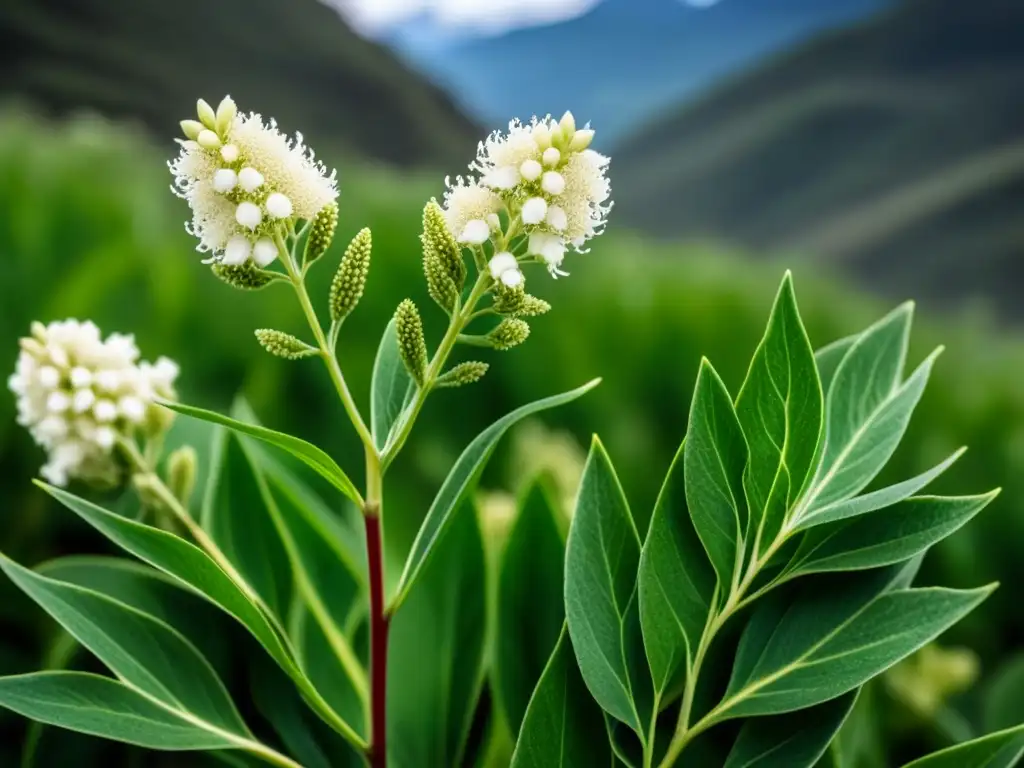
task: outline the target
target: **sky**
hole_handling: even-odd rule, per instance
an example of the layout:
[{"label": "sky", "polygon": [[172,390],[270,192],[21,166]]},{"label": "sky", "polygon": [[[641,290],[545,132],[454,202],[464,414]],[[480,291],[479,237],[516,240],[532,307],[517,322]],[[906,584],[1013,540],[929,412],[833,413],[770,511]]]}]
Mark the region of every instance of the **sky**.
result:
[{"label": "sky", "polygon": [[[601,0],[325,0],[340,10],[353,26],[370,37],[385,34],[396,26],[415,18],[424,16],[439,27],[455,32],[470,34],[496,34],[519,27],[552,23],[577,17],[596,5]],[[719,0],[680,0],[696,7],[708,7]]]}]

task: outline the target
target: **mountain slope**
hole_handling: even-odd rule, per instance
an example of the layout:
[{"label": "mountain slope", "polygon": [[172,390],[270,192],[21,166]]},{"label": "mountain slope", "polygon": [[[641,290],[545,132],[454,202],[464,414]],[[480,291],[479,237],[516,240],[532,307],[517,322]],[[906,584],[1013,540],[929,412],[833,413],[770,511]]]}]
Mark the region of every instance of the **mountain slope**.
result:
[{"label": "mountain slope", "polygon": [[899,8],[855,28],[827,36],[722,87],[698,103],[681,108],[623,141],[615,155],[618,222],[665,235],[713,235],[758,248],[807,254],[853,270],[891,291],[948,295],[995,294],[1018,317],[1024,231],[1017,224],[1024,201],[1024,4],[1011,0],[906,0]]},{"label": "mountain slope", "polygon": [[478,132],[442,91],[426,83],[378,45],[361,39],[347,27],[336,12],[313,0],[239,0],[152,2],[145,0],[6,0],[0,4],[0,93],[24,97],[55,114],[86,107],[111,116],[137,118],[162,138],[176,134],[178,119],[189,116],[199,95],[213,102],[229,92],[243,108],[276,116],[286,130],[305,129],[313,146],[329,146],[401,165],[461,165],[472,152]]},{"label": "mountain slope", "polygon": [[582,16],[555,24],[519,29],[499,36],[433,44],[422,19],[393,34],[393,43],[440,82],[451,84],[466,108],[489,122],[498,123],[512,115],[527,116],[543,112],[560,113],[570,107],[581,121],[592,120],[603,141],[614,140],[654,113],[771,53],[802,40],[819,30],[840,26],[887,6],[891,0],[723,0],[708,8],[695,8],[679,0],[604,0]]}]

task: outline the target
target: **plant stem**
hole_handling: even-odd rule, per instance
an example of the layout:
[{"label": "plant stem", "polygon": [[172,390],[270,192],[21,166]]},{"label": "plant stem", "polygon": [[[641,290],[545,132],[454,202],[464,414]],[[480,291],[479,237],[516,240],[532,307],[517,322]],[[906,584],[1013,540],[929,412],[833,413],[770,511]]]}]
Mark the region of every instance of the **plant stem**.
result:
[{"label": "plant stem", "polygon": [[485,293],[490,283],[490,276],[483,271],[479,276],[464,304],[453,314],[447,331],[430,362],[422,386],[418,388],[411,406],[404,412],[394,438],[385,448],[381,459],[382,469],[386,470],[403,446],[426,399],[457,341],[462,330],[472,317],[475,306]]},{"label": "plant stem", "polygon": [[371,736],[368,757],[372,768],[384,768],[387,762],[386,745],[386,726],[387,662],[388,638],[390,618],[384,609],[383,558],[384,554],[379,510],[374,514],[368,508],[365,520],[370,598]]},{"label": "plant stem", "polygon": [[732,589],[726,602],[719,611],[712,611],[705,626],[686,681],[677,729],[659,768],[668,768],[673,765],[687,744],[713,724],[717,709],[713,709],[693,725],[689,724],[698,677],[706,654],[715,636],[731,617],[780,582],[775,581],[757,590],[751,595],[745,595],[760,572],[788,539],[791,531],[784,525],[772,543],[760,557],[755,556],[742,580]]}]

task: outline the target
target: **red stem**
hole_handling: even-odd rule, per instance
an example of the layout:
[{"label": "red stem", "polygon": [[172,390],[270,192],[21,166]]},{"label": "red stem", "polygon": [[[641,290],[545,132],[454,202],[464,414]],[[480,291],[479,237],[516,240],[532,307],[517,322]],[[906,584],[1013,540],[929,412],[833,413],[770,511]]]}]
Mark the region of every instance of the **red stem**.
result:
[{"label": "red stem", "polygon": [[372,768],[386,768],[387,761],[386,748],[386,709],[387,661],[389,618],[384,611],[383,554],[380,515],[376,513],[365,516],[370,598],[371,736],[368,758]]}]

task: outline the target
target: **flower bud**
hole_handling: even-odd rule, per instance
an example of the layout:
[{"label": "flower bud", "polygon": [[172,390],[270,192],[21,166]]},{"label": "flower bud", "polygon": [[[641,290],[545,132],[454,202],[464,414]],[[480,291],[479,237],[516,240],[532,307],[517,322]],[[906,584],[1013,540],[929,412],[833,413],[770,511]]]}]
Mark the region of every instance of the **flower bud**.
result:
[{"label": "flower bud", "polygon": [[575,152],[581,152],[589,147],[594,137],[594,130],[590,129],[582,129],[576,131],[569,144],[569,150]]},{"label": "flower bud", "polygon": [[434,301],[450,315],[454,310],[459,296],[459,292],[452,280],[438,252],[424,243],[424,251],[423,266],[429,294]]},{"label": "flower bud", "polygon": [[317,349],[289,334],[273,329],[257,329],[254,333],[259,343],[266,351],[278,357],[291,360],[295,360],[315,355],[318,353]]},{"label": "flower bud", "polygon": [[191,446],[186,445],[179,448],[170,454],[167,465],[168,485],[173,494],[184,506],[188,506],[195,486],[198,460],[196,450]]},{"label": "flower bud", "polygon": [[212,131],[216,128],[216,114],[210,104],[203,99],[198,99],[197,104],[197,114],[202,124],[208,129]]},{"label": "flower bud", "polygon": [[312,222],[311,229],[306,243],[304,255],[304,264],[310,264],[324,255],[331,245],[337,227],[339,212],[337,202],[332,202],[320,210]]},{"label": "flower bud", "polygon": [[495,349],[504,351],[523,343],[529,335],[530,331],[529,325],[523,320],[516,318],[505,318],[489,333],[487,337]]},{"label": "flower bud", "polygon": [[443,211],[435,199],[426,204],[423,214],[423,232],[421,237],[425,253],[429,250],[433,250],[457,290],[461,291],[465,283],[467,272],[461,249],[447,225]]},{"label": "flower bud", "polygon": [[215,150],[221,147],[221,140],[213,130],[204,129],[198,136],[197,141],[202,149]]},{"label": "flower bud", "polygon": [[517,314],[525,317],[538,316],[546,313],[551,309],[551,305],[546,301],[534,296],[528,294],[523,297],[521,306]]},{"label": "flower bud", "polygon": [[230,96],[225,96],[220,103],[216,112],[215,124],[217,133],[222,137],[226,137],[234,121],[237,112],[237,108],[235,103]]},{"label": "flower bud", "polygon": [[193,120],[182,120],[180,123],[181,129],[186,137],[191,140],[197,140],[199,135],[204,129],[203,123]]},{"label": "flower bud", "polygon": [[395,313],[396,331],[400,355],[412,379],[420,386],[424,385],[427,365],[427,353],[420,314],[414,303],[409,299],[405,299],[399,305]]},{"label": "flower bud", "polygon": [[576,130],[576,125],[574,117],[570,111],[566,111],[559,122],[559,131],[562,144],[567,144],[573,137]]},{"label": "flower bud", "polygon": [[532,129],[532,136],[539,149],[543,151],[551,147],[552,142],[551,132],[546,118],[536,123]]},{"label": "flower bud", "polygon": [[372,244],[371,231],[364,227],[352,240],[347,248],[331,284],[329,298],[331,321],[340,322],[353,310],[363,295],[370,265]]},{"label": "flower bud", "polygon": [[437,379],[436,387],[457,387],[473,383],[481,379],[489,368],[488,364],[477,361],[468,361],[456,365]]},{"label": "flower bud", "polygon": [[272,272],[267,272],[257,268],[252,264],[247,262],[239,265],[217,264],[212,265],[212,273],[221,280],[231,286],[243,290],[260,290],[279,278]]}]

